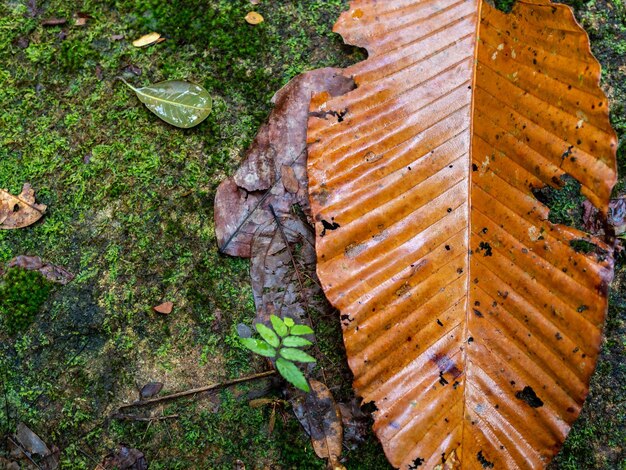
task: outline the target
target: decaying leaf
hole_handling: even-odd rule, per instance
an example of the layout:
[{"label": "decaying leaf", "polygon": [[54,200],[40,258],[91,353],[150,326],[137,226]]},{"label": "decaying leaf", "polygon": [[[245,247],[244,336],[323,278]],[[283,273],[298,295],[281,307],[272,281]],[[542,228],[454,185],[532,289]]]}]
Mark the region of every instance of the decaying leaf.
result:
[{"label": "decaying leaf", "polygon": [[30,455],[36,454],[42,457],[46,457],[52,453],[48,447],[42,439],[23,423],[20,422],[17,427],[16,437],[18,441]]},{"label": "decaying leaf", "polygon": [[124,83],[135,92],[137,96],[146,106],[152,112],[169,124],[181,128],[190,128],[199,124],[209,116],[212,108],[212,99],[208,92],[201,86],[183,81],[165,81],[137,89],[121,78]]},{"label": "decaying leaf", "polygon": [[[251,257],[253,236],[261,226],[276,224],[269,208],[271,204],[280,218],[292,217],[292,206],[299,206],[306,215],[309,211],[306,170],[306,125],[311,94],[326,90],[333,95],[340,95],[354,88],[352,80],[342,76],[337,69],[326,68],[297,76],[278,92],[272,100],[274,108],[266,124],[261,127],[242,164],[233,177],[226,180],[219,186],[215,201],[216,234],[220,251],[234,256]],[[298,184],[298,192],[292,193],[285,189],[282,179],[283,172],[292,173],[288,170],[282,170],[284,166],[291,168]],[[286,184],[293,190],[296,185],[292,180]]]},{"label": "decaying leaf", "polygon": [[[15,460],[22,461],[22,467],[16,462],[5,461],[4,463],[0,458],[0,468],[5,469],[2,465],[6,466],[7,470],[23,468],[37,468],[43,470],[55,470],[59,467],[60,457],[60,451],[58,447],[53,445],[49,447],[44,441],[25,424],[20,422],[17,426],[15,440],[9,438],[10,457]],[[36,464],[33,459],[38,459]]]},{"label": "decaying leaf", "polygon": [[168,315],[172,312],[174,303],[170,301],[167,301],[152,308],[155,312],[163,314]]},{"label": "decaying leaf", "polygon": [[349,449],[353,450],[366,440],[371,420],[371,414],[364,412],[361,408],[359,399],[354,398],[350,402],[338,404],[341,416],[343,427],[343,444]]},{"label": "decaying leaf", "polygon": [[256,12],[249,12],[245,17],[246,22],[252,25],[256,25],[261,23],[265,20],[264,19],[262,15]]},{"label": "decaying leaf", "polygon": [[[306,131],[310,96],[322,90],[328,90],[334,95],[342,94],[354,88],[352,80],[339,75],[335,69],[324,69],[306,73],[295,78],[276,94],[273,100],[275,107],[267,123],[261,128],[244,161],[234,176],[224,181],[218,189],[215,204],[216,232],[220,251],[236,256],[251,257],[251,280],[257,312],[257,321],[269,325],[272,314],[282,317],[287,316],[299,323],[297,333],[310,334],[311,330],[302,323],[308,323],[307,309],[312,308],[319,312],[330,313],[329,305],[322,296],[315,272],[314,232],[306,217],[309,212],[306,171]],[[308,420],[321,420],[312,424],[315,428],[323,428],[323,414],[308,414]],[[249,337],[252,332],[241,324],[237,330],[241,337]]]},{"label": "decaying leaf", "polygon": [[104,470],[148,470],[148,464],[143,453],[136,449],[128,447],[122,444],[118,446],[117,452],[110,454],[104,458],[103,462],[99,466]]},{"label": "decaying leaf", "polygon": [[317,456],[328,460],[329,467],[333,469],[343,468],[338,461],[342,451],[343,431],[340,412],[331,393],[325,385],[315,380],[310,380],[311,392],[303,397],[302,396],[292,402],[295,414],[309,436]]},{"label": "decaying leaf", "polygon": [[[16,267],[33,271],[38,271],[47,279],[52,282],[65,285],[72,281],[76,276],[64,268],[48,263],[43,262],[41,258],[37,256],[31,256],[21,255],[14,258],[7,263],[7,268],[11,268]],[[0,269],[0,274],[2,274],[2,269]]]},{"label": "decaying leaf", "polygon": [[14,196],[5,190],[0,189],[0,229],[17,229],[26,227],[36,222],[42,217],[46,210],[47,206],[42,204],[37,204],[35,198],[35,194],[30,184],[26,183],[23,187],[22,191],[19,196]]},{"label": "decaying leaf", "polygon": [[[313,98],[308,138],[311,204],[317,231],[318,274],[328,299],[340,310],[346,347],[357,393],[377,406],[374,428],[392,465],[406,469],[433,468],[455,456],[459,468],[543,468],[557,452],[580,411],[598,355],[612,272],[611,247],[595,237],[548,221],[549,209],[534,198],[532,190],[547,186],[560,187],[562,175],[568,174],[581,184],[583,194],[604,214],[616,179],[616,136],[609,123],[607,99],[599,88],[600,66],[591,54],[588,39],[569,7],[544,0],[518,0],[510,16],[481,1],[354,0],[335,26],[348,42],[368,49],[369,59],[345,70],[359,87],[339,98],[322,93]],[[598,253],[579,253],[570,245],[581,239],[596,245]]]},{"label": "decaying leaf", "polygon": [[161,38],[161,34],[156,32],[152,32],[142,36],[132,42],[133,46],[140,48],[142,47],[146,47],[153,44],[157,43]]},{"label": "decaying leaf", "polygon": [[143,386],[140,392],[141,399],[146,399],[151,398],[159,394],[162,389],[164,384],[160,382],[150,382]]},{"label": "decaying leaf", "polygon": [[609,203],[608,213],[605,217],[595,206],[586,200],[583,205],[583,223],[585,230],[594,235],[606,235],[607,230],[609,235],[619,236],[626,233],[626,198],[612,199]]}]

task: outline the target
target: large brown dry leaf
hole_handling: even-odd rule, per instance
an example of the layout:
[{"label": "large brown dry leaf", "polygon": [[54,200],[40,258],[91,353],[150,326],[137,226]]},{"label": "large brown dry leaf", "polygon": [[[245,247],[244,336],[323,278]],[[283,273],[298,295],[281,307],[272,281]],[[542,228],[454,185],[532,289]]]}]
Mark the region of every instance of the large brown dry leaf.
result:
[{"label": "large brown dry leaf", "polygon": [[21,194],[16,197],[5,190],[0,189],[0,229],[15,229],[27,227],[40,219],[46,211],[46,206],[42,204],[37,204],[35,200],[35,194],[30,184],[26,183],[23,187]]},{"label": "large brown dry leaf", "polygon": [[355,376],[354,387],[366,402],[376,402],[375,430],[392,465],[406,469],[444,465],[465,468],[542,468],[561,446],[584,401],[601,342],[612,264],[610,255],[576,253],[569,243],[583,238],[599,246],[598,252],[610,253],[612,248],[582,232],[548,222],[549,210],[534,197],[532,190],[546,185],[558,188],[565,173],[580,181],[584,195],[605,213],[616,175],[615,158],[616,137],[609,123],[607,102],[598,85],[601,69],[590,53],[588,39],[568,7],[543,0],[519,1],[509,16],[478,0],[354,0],[335,27],[348,42],[367,48],[370,58],[344,72],[355,79],[357,89],[341,97],[314,96],[309,127],[309,172],[312,210],[317,224],[318,273],[329,300],[341,310],[349,362]]}]

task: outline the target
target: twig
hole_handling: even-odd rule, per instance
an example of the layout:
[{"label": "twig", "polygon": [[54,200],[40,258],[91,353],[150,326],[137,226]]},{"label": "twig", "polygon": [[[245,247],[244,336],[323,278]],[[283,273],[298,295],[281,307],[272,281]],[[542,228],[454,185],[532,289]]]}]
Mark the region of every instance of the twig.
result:
[{"label": "twig", "polygon": [[277,371],[272,370],[224,382],[193,389],[164,396],[141,401],[137,401],[132,403],[120,406],[118,410],[134,407],[145,406],[161,402],[172,400],[179,398],[197,394],[233,385],[250,381],[267,377],[274,375]]},{"label": "twig", "polygon": [[179,414],[161,416],[151,417],[141,417],[133,415],[117,414],[112,416],[115,420],[150,422],[162,420],[173,419],[179,419]]}]

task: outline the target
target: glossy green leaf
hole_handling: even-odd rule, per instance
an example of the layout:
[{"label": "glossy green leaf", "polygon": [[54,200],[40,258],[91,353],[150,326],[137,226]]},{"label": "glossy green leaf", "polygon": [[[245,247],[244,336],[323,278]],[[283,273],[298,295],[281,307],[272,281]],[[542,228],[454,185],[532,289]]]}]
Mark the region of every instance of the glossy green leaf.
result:
[{"label": "glossy green leaf", "polygon": [[212,108],[212,99],[208,92],[201,86],[183,81],[165,81],[137,89],[122,79],[126,85],[134,91],[147,108],[169,124],[182,128],[190,128],[199,124],[208,117]]},{"label": "glossy green leaf", "polygon": [[272,346],[276,348],[280,345],[280,340],[274,331],[269,328],[263,324],[260,323],[255,325],[258,332],[264,340]]},{"label": "glossy green leaf", "polygon": [[258,339],[250,338],[240,338],[241,343],[247,348],[256,353],[263,356],[272,358],[276,356],[276,350],[266,342]]},{"label": "glossy green leaf", "polygon": [[298,368],[295,364],[289,361],[282,358],[278,358],[276,362],[276,366],[279,373],[290,383],[301,390],[308,392],[311,390],[306,379],[302,372]]},{"label": "glossy green leaf", "polygon": [[275,315],[271,315],[270,318],[273,327],[276,332],[277,333],[282,337],[284,337],[288,335],[288,329],[286,325],[283,320]]},{"label": "glossy green leaf", "polygon": [[298,362],[309,363],[316,362],[315,358],[304,352],[298,349],[290,348],[282,348],[280,351],[280,355],[286,359]]},{"label": "glossy green leaf", "polygon": [[292,335],[303,336],[301,335],[313,334],[314,332],[309,326],[305,325],[294,325],[296,326],[292,327],[290,332]]},{"label": "glossy green leaf", "polygon": [[297,336],[289,336],[285,338],[284,337],[283,344],[284,346],[289,347],[298,347],[309,346],[313,343],[305,338],[304,338]]},{"label": "glossy green leaf", "polygon": [[289,328],[293,327],[295,324],[294,320],[292,318],[286,317],[283,320],[286,326]]}]

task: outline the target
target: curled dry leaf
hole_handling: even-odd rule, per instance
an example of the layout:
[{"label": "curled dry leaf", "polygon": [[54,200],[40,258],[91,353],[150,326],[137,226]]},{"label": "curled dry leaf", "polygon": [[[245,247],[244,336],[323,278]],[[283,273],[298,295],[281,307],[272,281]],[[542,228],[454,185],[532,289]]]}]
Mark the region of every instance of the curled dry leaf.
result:
[{"label": "curled dry leaf", "polygon": [[136,88],[121,78],[124,83],[135,92],[138,98],[145,104],[147,108],[167,123],[180,128],[190,128],[198,125],[208,117],[212,108],[212,98],[204,88],[196,84],[182,81],[165,81],[144,87]]},{"label": "curled dry leaf", "polygon": [[323,383],[310,379],[311,392],[292,401],[294,412],[310,438],[317,457],[327,459],[330,469],[343,469],[338,460],[342,453],[343,437],[343,431],[340,412],[330,391]]},{"label": "curled dry leaf", "polygon": [[256,12],[249,12],[245,17],[246,22],[252,25],[256,25],[261,23],[265,20],[264,19],[262,15]]},{"label": "curled dry leaf", "polygon": [[37,204],[35,198],[35,194],[30,184],[25,183],[20,195],[14,196],[5,190],[0,189],[0,229],[17,229],[26,227],[36,222],[42,217],[46,210],[47,206],[42,204]]},{"label": "curled dry leaf", "polygon": [[[534,197],[532,190],[548,186],[558,189],[565,173],[577,180],[589,201],[605,214],[616,177],[616,136],[609,123],[607,100],[599,87],[600,67],[591,54],[588,39],[569,7],[544,0],[519,0],[509,16],[482,1],[354,0],[334,28],[350,43],[367,48],[370,58],[345,70],[359,86],[340,98],[321,93],[313,98],[309,128],[309,171],[312,212],[317,225],[318,274],[328,298],[341,312],[346,348],[357,394],[377,405],[374,428],[392,465],[406,469],[433,468],[454,455],[461,468],[543,468],[560,448],[584,401],[600,347],[612,269],[611,246],[576,229],[548,222],[549,209]],[[576,240],[592,242],[599,252],[583,253],[575,250]]]},{"label": "curled dry leaf", "polygon": [[142,36],[132,42],[133,46],[140,48],[142,47],[146,47],[153,44],[157,43],[161,38],[161,34],[156,32],[152,32]]},{"label": "curled dry leaf", "polygon": [[153,309],[155,312],[163,314],[168,315],[172,312],[174,303],[170,301],[161,304],[157,306],[153,307]]}]

